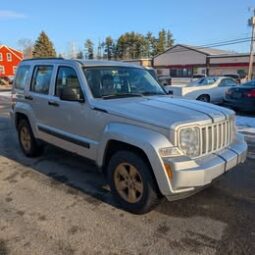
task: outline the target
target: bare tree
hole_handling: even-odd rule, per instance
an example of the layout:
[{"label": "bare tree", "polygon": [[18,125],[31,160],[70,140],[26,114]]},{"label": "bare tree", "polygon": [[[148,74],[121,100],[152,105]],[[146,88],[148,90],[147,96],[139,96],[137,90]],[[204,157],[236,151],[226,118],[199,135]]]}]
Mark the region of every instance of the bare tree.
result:
[{"label": "bare tree", "polygon": [[18,41],[18,44],[22,49],[24,56],[24,58],[32,58],[33,56],[33,48],[34,44],[32,40],[24,38]]}]

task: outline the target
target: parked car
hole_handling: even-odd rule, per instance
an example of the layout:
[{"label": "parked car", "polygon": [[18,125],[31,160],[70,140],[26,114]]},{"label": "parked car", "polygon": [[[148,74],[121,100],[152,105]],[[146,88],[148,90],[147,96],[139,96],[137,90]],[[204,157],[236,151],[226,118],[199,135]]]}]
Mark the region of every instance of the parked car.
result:
[{"label": "parked car", "polygon": [[171,85],[171,77],[167,75],[158,75],[155,69],[151,67],[146,67],[146,68],[153,77],[163,86]]},{"label": "parked car", "polygon": [[225,77],[229,77],[235,79],[237,83],[239,83],[240,85],[241,81],[241,77],[237,74],[224,74]]},{"label": "parked car", "polygon": [[208,76],[200,79],[196,81],[190,83],[185,86],[167,86],[166,89],[167,90],[169,94],[176,96],[184,97],[192,99],[194,99],[206,102],[221,103],[223,102],[225,94],[225,91],[231,87],[236,86],[237,82],[233,79],[232,78],[212,76]]},{"label": "parked car", "polygon": [[238,110],[249,112],[255,112],[255,79],[251,81],[243,84],[237,87],[231,88],[226,91],[224,103],[226,105],[233,108],[233,109]]},{"label": "parked car", "polygon": [[210,184],[215,179],[246,159],[247,145],[242,135],[235,132],[235,116],[232,110],[196,101],[174,99],[168,96],[162,88],[145,68],[125,63],[108,61],[89,61],[54,59],[35,59],[22,61],[18,68],[13,87],[12,93],[13,103],[11,113],[11,118],[17,130],[20,146],[25,155],[30,157],[38,155],[42,152],[42,142],[49,143],[92,160],[107,177],[112,192],[121,207],[134,213],[144,213],[150,211],[160,200],[164,196],[171,201],[191,195]]},{"label": "parked car", "polygon": [[192,76],[191,81],[195,81],[202,78],[203,78],[207,76],[204,74],[196,74]]}]

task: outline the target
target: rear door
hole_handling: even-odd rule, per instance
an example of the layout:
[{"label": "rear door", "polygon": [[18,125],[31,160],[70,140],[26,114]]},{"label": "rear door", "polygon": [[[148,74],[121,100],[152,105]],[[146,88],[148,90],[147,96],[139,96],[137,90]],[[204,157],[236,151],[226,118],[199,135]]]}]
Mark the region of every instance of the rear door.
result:
[{"label": "rear door", "polygon": [[25,98],[26,102],[30,105],[32,110],[33,116],[30,116],[34,119],[37,126],[40,124],[48,125],[49,123],[48,103],[49,95],[50,84],[51,84],[53,77],[53,73],[54,65],[48,65],[45,64],[41,65],[35,65],[33,69],[33,71],[31,83],[28,90],[25,91]]}]

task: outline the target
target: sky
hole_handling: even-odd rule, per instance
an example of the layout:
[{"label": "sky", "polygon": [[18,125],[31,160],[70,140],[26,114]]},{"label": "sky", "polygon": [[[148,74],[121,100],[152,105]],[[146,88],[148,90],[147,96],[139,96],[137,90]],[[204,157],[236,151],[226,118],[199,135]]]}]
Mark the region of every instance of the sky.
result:
[{"label": "sky", "polygon": [[[252,11],[247,10],[250,7],[255,7],[255,0],[180,0],[176,1],[170,0],[100,0],[74,0],[70,1],[58,0],[46,0],[42,1],[26,0],[1,0],[0,9],[0,44],[5,44],[13,47],[20,48],[18,41],[21,39],[29,39],[35,41],[39,34],[42,30],[46,32],[52,41],[58,53],[62,53],[68,50],[71,43],[74,43],[76,49],[83,48],[84,41],[88,38],[92,39],[96,43],[110,34],[115,40],[123,33],[133,31],[144,34],[150,31],[155,35],[163,28],[171,31],[176,43],[182,43],[197,46],[242,38],[246,38],[251,36],[251,28],[247,25],[249,16],[252,16]],[[219,48],[241,52],[249,52],[249,42],[245,43],[225,46]]]}]

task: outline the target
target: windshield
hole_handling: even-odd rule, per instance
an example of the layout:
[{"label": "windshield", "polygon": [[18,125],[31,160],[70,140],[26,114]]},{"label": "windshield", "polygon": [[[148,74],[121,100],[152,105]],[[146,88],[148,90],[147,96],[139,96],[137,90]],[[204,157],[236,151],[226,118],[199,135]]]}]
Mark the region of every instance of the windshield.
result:
[{"label": "windshield", "polygon": [[147,70],[142,69],[138,68],[126,67],[88,67],[84,69],[85,75],[92,93],[95,98],[106,98],[123,97],[134,96],[157,95],[164,95],[166,94],[162,87],[158,83]]},{"label": "windshield", "polygon": [[210,85],[216,82],[218,78],[219,77],[204,77],[200,79],[199,79],[188,84],[188,86],[201,86]]}]

